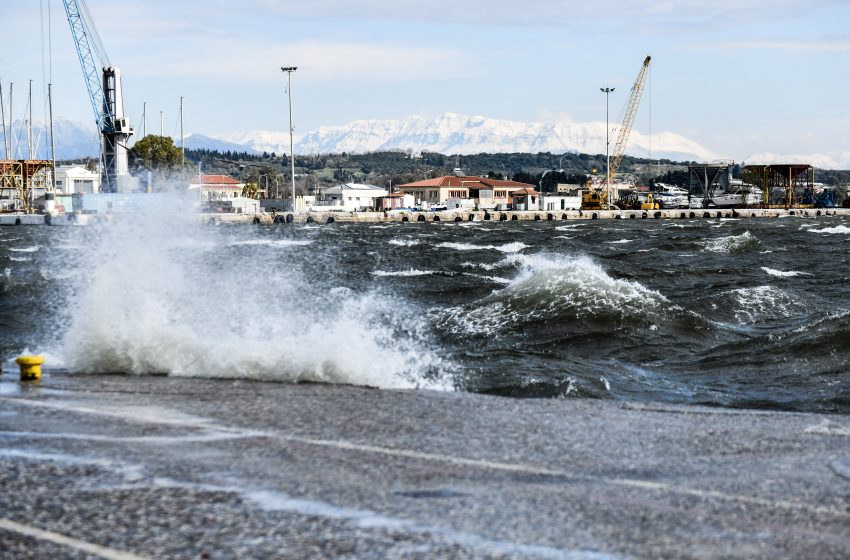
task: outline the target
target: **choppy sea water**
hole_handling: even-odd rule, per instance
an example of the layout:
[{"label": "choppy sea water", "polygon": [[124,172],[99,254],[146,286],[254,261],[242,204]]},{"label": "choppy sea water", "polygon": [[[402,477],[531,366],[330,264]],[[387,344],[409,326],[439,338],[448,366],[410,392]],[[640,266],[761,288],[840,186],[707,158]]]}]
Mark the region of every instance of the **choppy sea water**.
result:
[{"label": "choppy sea water", "polygon": [[850,413],[850,229],[841,218],[709,220],[646,220],[236,226],[198,224],[181,214],[162,214],[85,227],[0,227],[0,357],[7,363],[22,351],[46,353],[49,366],[73,371],[262,379],[275,382],[309,381],[480,392],[518,397],[597,398]]}]

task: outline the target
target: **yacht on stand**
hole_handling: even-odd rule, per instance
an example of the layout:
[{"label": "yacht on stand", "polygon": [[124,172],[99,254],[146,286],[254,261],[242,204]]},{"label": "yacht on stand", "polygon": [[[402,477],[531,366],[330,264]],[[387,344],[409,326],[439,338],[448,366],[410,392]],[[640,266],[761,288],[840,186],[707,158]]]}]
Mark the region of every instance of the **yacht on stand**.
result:
[{"label": "yacht on stand", "polygon": [[662,183],[656,183],[654,189],[655,200],[660,203],[662,208],[688,208],[689,203],[688,192],[686,189]]},{"label": "yacht on stand", "polygon": [[691,197],[689,207],[692,208],[733,208],[757,206],[763,203],[763,193],[759,188],[751,187],[746,189],[739,181],[736,185],[733,181],[728,191],[722,191],[716,192],[710,197],[701,197],[697,196]]}]

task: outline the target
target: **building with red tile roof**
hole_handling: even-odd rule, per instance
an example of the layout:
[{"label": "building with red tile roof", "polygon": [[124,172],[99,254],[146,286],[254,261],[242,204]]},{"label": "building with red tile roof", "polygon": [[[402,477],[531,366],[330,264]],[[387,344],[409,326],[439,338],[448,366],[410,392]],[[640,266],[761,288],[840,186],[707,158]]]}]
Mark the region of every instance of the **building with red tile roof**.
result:
[{"label": "building with red tile roof", "polygon": [[525,188],[535,188],[532,185],[515,181],[494,179],[476,176],[454,175],[448,175],[409,183],[398,186],[399,192],[413,195],[417,202],[433,206],[439,206],[446,205],[449,200],[470,199],[475,199],[481,207],[489,207],[501,203],[506,204],[510,203],[510,196],[514,191]]},{"label": "building with red tile roof", "polygon": [[517,190],[511,193],[512,203],[512,208],[519,210],[536,210],[540,209],[540,200],[539,202],[540,193],[533,188],[525,188]]},{"label": "building with red tile roof", "polygon": [[189,190],[199,190],[202,199],[209,200],[231,198],[235,198],[240,196],[245,185],[236,179],[226,175],[210,175],[199,174],[189,178]]}]

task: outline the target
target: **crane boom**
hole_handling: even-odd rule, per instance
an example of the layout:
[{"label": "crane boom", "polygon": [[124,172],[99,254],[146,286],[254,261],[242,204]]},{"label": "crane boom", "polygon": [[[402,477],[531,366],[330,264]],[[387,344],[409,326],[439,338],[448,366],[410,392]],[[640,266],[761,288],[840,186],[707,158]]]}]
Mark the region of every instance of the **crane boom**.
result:
[{"label": "crane boom", "polygon": [[[124,115],[120,70],[109,63],[84,0],[63,0],[64,5],[98,129],[101,134],[102,176],[101,191],[114,192],[133,189],[135,179],[129,177],[127,150],[127,142],[134,131]],[[96,57],[102,70],[98,72]]]},{"label": "crane boom", "polygon": [[624,119],[619,131],[609,171],[610,177],[609,181],[613,182],[623,158],[626,146],[642,95],[644,86],[650,63],[651,57],[647,55],[631,91],[625,112]]},{"label": "crane boom", "polygon": [[104,114],[103,107],[104,94],[101,79],[101,74],[98,70],[93,51],[89,40],[88,25],[76,0],[63,0],[76,49],[83,73],[93,111],[99,132],[103,132],[111,129],[111,115]]}]

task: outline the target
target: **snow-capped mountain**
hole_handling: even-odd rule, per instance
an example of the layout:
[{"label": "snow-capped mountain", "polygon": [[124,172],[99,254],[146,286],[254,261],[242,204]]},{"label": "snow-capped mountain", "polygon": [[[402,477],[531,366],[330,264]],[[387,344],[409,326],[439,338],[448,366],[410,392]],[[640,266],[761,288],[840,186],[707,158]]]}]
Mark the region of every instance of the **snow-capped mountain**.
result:
[{"label": "snow-capped mountain", "polygon": [[[259,153],[274,153],[277,155],[288,154],[290,150],[290,138],[288,132],[280,131],[273,131],[256,130],[249,131],[215,134],[210,135],[212,138],[238,145],[248,148],[254,152]],[[296,142],[296,153],[303,153],[298,147]]]},{"label": "snow-capped mountain", "polygon": [[[432,151],[449,155],[458,154],[524,152],[528,153],[545,152],[557,153],[572,152],[599,154],[605,152],[605,124],[561,122],[551,123],[527,123],[447,113],[435,118],[413,116],[396,120],[359,120],[340,126],[321,127],[298,138],[296,144],[296,153],[359,153],[382,150]],[[263,131],[207,135],[195,134],[187,136],[186,147],[225,151],[285,154],[289,152],[289,136],[287,132]],[[647,158],[651,141],[652,157],[683,161],[689,160],[706,161],[717,159],[717,155],[694,141],[669,131],[654,133],[651,138],[634,129],[630,136],[626,154]],[[64,160],[98,156],[100,147],[99,136],[93,127],[61,117],[54,121],[57,160]],[[785,155],[765,152],[754,154],[744,160],[747,164],[790,162],[810,163],[820,169],[850,169],[850,151],[843,150],[805,155]],[[49,158],[49,131],[43,123],[35,123],[33,130],[34,157]],[[28,158],[28,144],[25,123],[17,120],[12,128],[13,132],[16,158]],[[616,134],[611,134],[612,152]]]},{"label": "snow-capped mountain", "polygon": [[[90,126],[61,117],[54,119],[54,132],[56,156],[56,160],[66,160],[98,156],[100,148],[100,139],[94,126]],[[50,138],[49,123],[34,120],[32,130],[33,154],[29,155],[29,146],[28,135],[25,121],[17,120],[12,124],[11,131],[13,151],[11,159],[50,159]]]},{"label": "snow-capped mountain", "polygon": [[[321,127],[300,137],[295,147],[297,153],[331,153],[350,152],[359,153],[384,150],[430,151],[446,154],[541,152],[563,153],[568,151],[597,154],[605,152],[605,122],[579,123],[568,122],[546,123],[528,123],[447,113],[435,118],[415,116],[397,120],[357,120],[341,126]],[[671,132],[654,133],[651,139],[652,156],[677,160],[704,160],[717,158],[711,151],[693,141]],[[286,132],[256,131],[212,135],[216,138],[249,146],[257,151],[289,153],[289,137]],[[650,138],[633,129],[626,152],[632,155],[645,157],[649,154]],[[611,135],[612,149],[616,136]]]},{"label": "snow-capped mountain", "polygon": [[244,152],[256,155],[262,153],[246,145],[232,142],[200,134],[195,133],[186,136],[186,149],[204,149],[222,152],[230,151],[235,152]]}]

